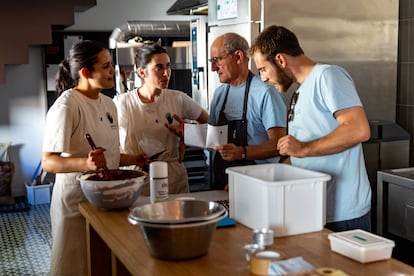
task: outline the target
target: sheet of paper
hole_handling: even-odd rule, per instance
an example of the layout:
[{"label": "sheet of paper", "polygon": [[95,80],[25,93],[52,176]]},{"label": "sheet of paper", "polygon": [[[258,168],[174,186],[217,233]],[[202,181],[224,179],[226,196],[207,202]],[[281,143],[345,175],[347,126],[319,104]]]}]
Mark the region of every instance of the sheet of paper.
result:
[{"label": "sheet of paper", "polygon": [[184,126],[184,142],[186,145],[198,147],[203,148],[205,148],[206,137],[207,133],[207,125],[209,124],[189,124],[185,123]]},{"label": "sheet of paper", "polygon": [[214,146],[220,145],[227,144],[228,138],[228,127],[227,125],[223,126],[216,126],[208,125],[207,130],[206,144],[205,147],[207,148],[211,148]]},{"label": "sheet of paper", "polygon": [[211,148],[217,145],[227,144],[228,127],[227,125],[223,126],[214,126],[207,124],[189,124],[185,123],[184,126],[184,142],[186,145],[198,147],[203,148]]}]

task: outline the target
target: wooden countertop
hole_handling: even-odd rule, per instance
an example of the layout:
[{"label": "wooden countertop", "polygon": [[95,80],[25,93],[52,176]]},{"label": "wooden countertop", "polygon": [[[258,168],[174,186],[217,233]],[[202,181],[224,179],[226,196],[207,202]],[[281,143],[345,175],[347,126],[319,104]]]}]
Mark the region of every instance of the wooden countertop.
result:
[{"label": "wooden countertop", "polygon": [[[216,275],[251,275],[245,256],[244,245],[252,243],[252,230],[239,224],[234,227],[218,228],[215,233],[211,246],[207,255],[192,260],[176,261],[169,261],[157,259],[150,256],[138,227],[130,224],[127,219],[130,210],[114,211],[103,211],[86,202],[82,202],[79,206],[81,212],[87,222],[87,226],[92,227],[110,249],[112,253],[125,267],[133,275]],[[330,267],[339,269],[350,275],[376,276],[381,275],[414,275],[414,268],[395,259],[363,264],[331,251],[327,235],[331,232],[327,230],[322,231],[285,237],[275,238],[274,243],[269,249],[283,253],[287,259],[300,256],[317,268],[322,267]],[[90,248],[92,256],[95,248]]]}]

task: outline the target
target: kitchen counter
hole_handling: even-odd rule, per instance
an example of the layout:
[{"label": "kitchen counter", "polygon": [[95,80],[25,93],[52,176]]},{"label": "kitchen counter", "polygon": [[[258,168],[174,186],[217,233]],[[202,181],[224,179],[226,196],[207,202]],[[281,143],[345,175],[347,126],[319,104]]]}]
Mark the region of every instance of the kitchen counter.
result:
[{"label": "kitchen counter", "polygon": [[[244,245],[252,243],[252,230],[240,224],[233,227],[221,228],[217,229],[210,248],[208,254],[196,259],[180,261],[169,261],[157,259],[150,256],[138,227],[130,224],[127,218],[130,210],[112,211],[104,211],[95,207],[88,202],[79,203],[80,211],[85,218],[87,223],[88,262],[91,275],[187,275],[251,275],[245,256]],[[292,236],[275,238],[274,243],[269,249],[283,253],[288,258],[301,256],[308,262],[317,267],[329,267],[339,269],[350,275],[376,276],[381,275],[414,275],[414,268],[395,259],[365,264],[360,263],[331,251],[328,238],[329,230]],[[191,196],[211,200],[211,196],[219,200],[225,198],[225,194],[214,191],[187,194]],[[137,201],[137,205],[148,202],[148,199],[144,198]]]}]

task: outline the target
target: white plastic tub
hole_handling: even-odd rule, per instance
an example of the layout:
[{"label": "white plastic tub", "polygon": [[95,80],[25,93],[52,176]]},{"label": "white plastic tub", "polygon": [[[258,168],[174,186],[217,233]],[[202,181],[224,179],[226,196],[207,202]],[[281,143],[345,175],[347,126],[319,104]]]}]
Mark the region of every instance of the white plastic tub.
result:
[{"label": "white plastic tub", "polygon": [[27,194],[28,203],[32,205],[45,204],[50,203],[51,197],[51,191],[53,186],[53,182],[48,184],[44,184],[32,186],[30,186],[27,184],[25,185]]},{"label": "white plastic tub", "polygon": [[330,175],[300,168],[285,164],[264,164],[262,165],[240,166],[227,168],[226,172],[229,176],[229,209],[230,217],[244,225],[252,229],[263,228],[269,228],[273,230],[275,237],[292,235],[323,230],[326,219],[325,215],[326,197],[326,182],[331,179]]},{"label": "white plastic tub", "polygon": [[359,229],[357,230],[353,230],[334,233],[329,234],[328,237],[330,241],[331,249],[333,251],[346,256],[362,263],[366,263],[371,262],[389,259],[391,258],[393,248],[395,245],[394,241],[382,237]]}]

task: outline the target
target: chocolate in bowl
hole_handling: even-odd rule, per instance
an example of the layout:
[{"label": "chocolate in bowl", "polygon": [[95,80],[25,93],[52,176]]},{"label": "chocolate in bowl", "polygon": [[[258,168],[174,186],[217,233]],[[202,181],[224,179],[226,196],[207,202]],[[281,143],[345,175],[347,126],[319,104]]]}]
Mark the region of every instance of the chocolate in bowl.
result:
[{"label": "chocolate in bowl", "polygon": [[103,171],[85,172],[78,177],[83,192],[86,198],[95,206],[106,210],[119,209],[130,207],[137,199],[145,182],[145,179],[148,174],[142,171],[128,170],[110,170],[109,178]]},{"label": "chocolate in bowl", "polygon": [[122,170],[118,169],[116,170],[109,170],[109,176],[103,171],[99,171],[89,174],[91,175],[86,178],[86,180],[105,181],[118,180],[122,180],[139,177],[145,175],[144,173],[140,171],[130,170]]}]

